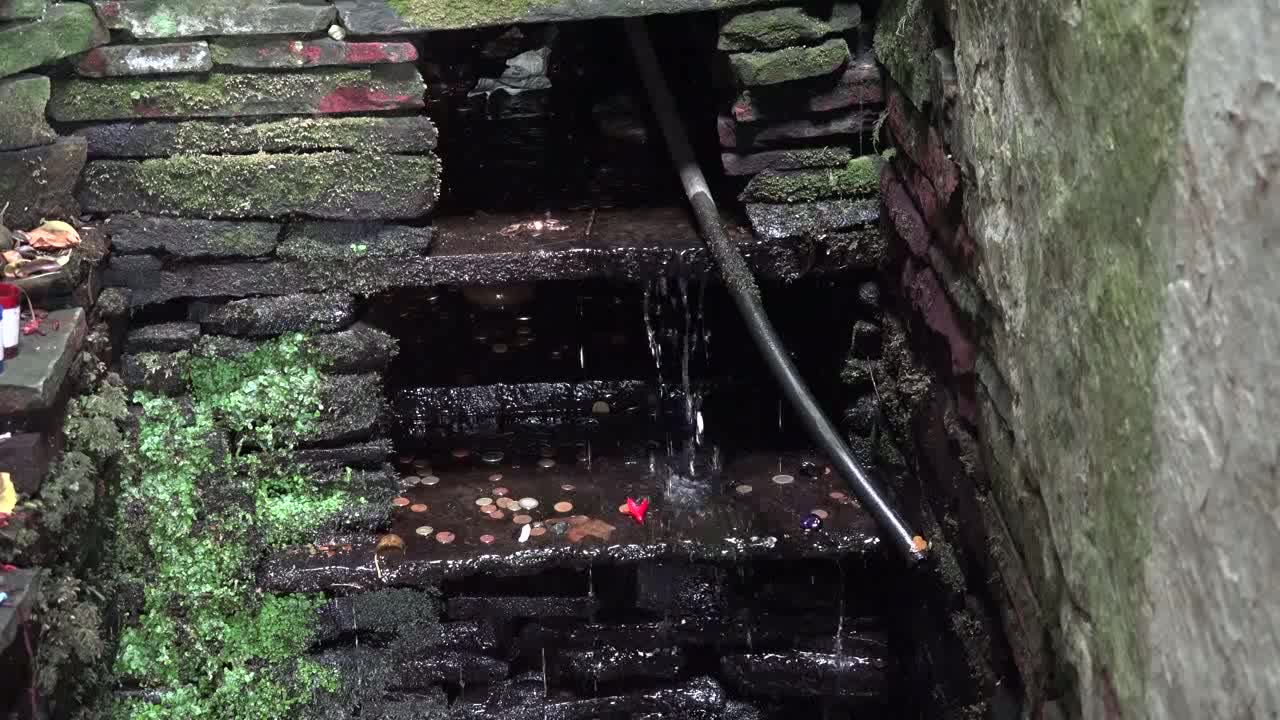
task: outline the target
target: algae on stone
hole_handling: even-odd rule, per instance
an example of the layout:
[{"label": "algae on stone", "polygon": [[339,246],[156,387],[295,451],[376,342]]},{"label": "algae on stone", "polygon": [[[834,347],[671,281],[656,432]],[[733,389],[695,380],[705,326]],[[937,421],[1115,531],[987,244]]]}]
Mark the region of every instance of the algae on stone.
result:
[{"label": "algae on stone", "polygon": [[876,56],[896,83],[902,87],[907,96],[917,108],[923,108],[930,96],[930,59],[936,45],[933,13],[928,0],[890,0],[882,6],[876,27],[873,44]]},{"label": "algae on stone", "polygon": [[758,10],[749,10],[734,14],[721,25],[718,49],[725,52],[779,49],[821,39],[836,32],[843,32],[857,27],[861,17],[860,7],[855,4],[838,5],[829,21],[813,16],[800,7],[788,6]]},{"label": "algae on stone", "polygon": [[53,142],[57,136],[46,120],[45,113],[50,94],[50,81],[45,75],[23,74],[0,80],[0,151],[19,149]]},{"label": "algae on stone", "polygon": [[65,2],[53,6],[38,20],[0,27],[0,77],[5,77],[92,49],[109,41],[108,33],[100,23],[92,8],[82,3]]},{"label": "algae on stone", "polygon": [[742,202],[788,203],[802,202],[833,198],[843,198],[874,194],[877,190],[880,178],[880,164],[876,156],[865,156],[850,160],[843,168],[790,171],[770,171],[757,175],[750,180],[739,198]]},{"label": "algae on stone", "polygon": [[749,87],[774,84],[830,75],[841,69],[851,59],[847,42],[842,39],[831,39],[815,47],[797,46],[775,51],[730,54],[730,63],[739,85]]}]

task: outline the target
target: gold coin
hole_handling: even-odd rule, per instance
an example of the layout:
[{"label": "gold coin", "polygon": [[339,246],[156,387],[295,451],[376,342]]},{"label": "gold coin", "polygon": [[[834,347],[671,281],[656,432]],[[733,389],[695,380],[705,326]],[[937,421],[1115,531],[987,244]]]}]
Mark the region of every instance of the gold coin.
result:
[{"label": "gold coin", "polygon": [[403,497],[397,497],[392,500],[392,504],[398,507],[404,507],[410,505],[411,501],[407,498]]},{"label": "gold coin", "polygon": [[513,523],[520,525],[524,525],[529,524],[532,520],[531,516],[524,514],[518,514],[513,517]]},{"label": "gold coin", "polygon": [[565,513],[570,512],[573,508],[573,504],[567,501],[562,501],[557,503],[553,506],[555,511],[559,513]]}]

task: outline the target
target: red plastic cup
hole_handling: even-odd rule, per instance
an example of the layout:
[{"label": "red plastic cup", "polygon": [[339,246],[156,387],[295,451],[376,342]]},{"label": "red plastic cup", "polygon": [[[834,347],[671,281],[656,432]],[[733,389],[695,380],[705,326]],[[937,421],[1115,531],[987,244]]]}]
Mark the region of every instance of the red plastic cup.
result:
[{"label": "red plastic cup", "polygon": [[19,352],[21,336],[20,329],[20,311],[21,291],[17,286],[9,283],[0,283],[0,341],[3,345],[4,357],[8,359],[17,356]]}]

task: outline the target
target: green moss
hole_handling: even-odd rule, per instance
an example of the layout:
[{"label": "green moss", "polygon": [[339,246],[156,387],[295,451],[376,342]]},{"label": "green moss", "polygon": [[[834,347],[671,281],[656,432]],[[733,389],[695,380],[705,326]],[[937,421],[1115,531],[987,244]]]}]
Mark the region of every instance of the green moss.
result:
[{"label": "green moss", "polygon": [[821,148],[811,148],[788,151],[789,158],[794,165],[805,167],[838,167],[847,164],[850,160],[851,151],[845,147],[823,147]]},{"label": "green moss", "polygon": [[11,24],[0,28],[0,77],[4,77],[86,51],[107,42],[108,36],[91,7],[81,3],[64,3],[50,7],[42,19],[32,22]]},{"label": "green moss", "polygon": [[823,38],[834,31],[828,23],[806,13],[802,7],[782,7],[772,9],[746,12],[735,15],[721,27],[719,45],[720,51],[733,51],[781,48]]},{"label": "green moss", "polygon": [[[188,122],[177,125],[174,142],[179,152],[185,154],[228,152],[271,152],[294,151],[347,150],[366,152],[392,152],[405,149],[405,138],[387,131],[387,119],[365,116],[328,118],[291,118],[275,121],[243,125],[211,122]],[[429,151],[432,144],[422,137],[422,143],[417,150]]]},{"label": "green moss", "polygon": [[930,96],[929,58],[936,47],[933,13],[928,0],[890,0],[881,7],[873,42],[875,54],[893,79],[917,108],[923,108]]},{"label": "green moss", "polygon": [[739,83],[744,86],[749,87],[774,84],[833,74],[847,63],[850,57],[847,42],[842,39],[831,39],[816,47],[791,47],[775,51],[730,54],[730,63]]},{"label": "green moss", "polygon": [[850,160],[843,168],[781,172],[768,172],[757,175],[750,180],[740,199],[745,202],[794,203],[824,199],[853,197],[876,193],[879,184],[880,164],[876,156],[865,156]]},{"label": "green moss", "polygon": [[518,20],[526,16],[534,7],[555,5],[553,1],[525,0],[468,0],[461,2],[454,0],[387,0],[387,4],[407,23],[417,27],[441,29],[483,26]]}]

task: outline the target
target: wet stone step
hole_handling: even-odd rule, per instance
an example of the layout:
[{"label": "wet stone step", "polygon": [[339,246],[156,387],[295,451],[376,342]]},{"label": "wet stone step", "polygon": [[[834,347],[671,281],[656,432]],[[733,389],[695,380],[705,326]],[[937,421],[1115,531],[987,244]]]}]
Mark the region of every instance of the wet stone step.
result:
[{"label": "wet stone step", "polygon": [[506,620],[518,618],[568,618],[587,619],[599,611],[600,603],[595,597],[477,597],[451,597],[446,604],[446,616],[456,619],[479,619]]},{"label": "wet stone step", "polygon": [[[305,592],[334,588],[373,589],[384,586],[432,586],[441,580],[487,573],[499,576],[524,575],[555,567],[584,567],[601,563],[626,563],[670,559],[730,564],[753,557],[802,558],[879,555],[881,543],[872,518],[847,495],[847,486],[832,473],[812,478],[779,472],[779,465],[797,469],[804,460],[822,461],[810,455],[749,455],[729,460],[711,490],[712,500],[693,514],[663,502],[666,481],[643,464],[628,464],[609,458],[544,467],[536,463],[485,465],[467,455],[454,466],[435,464],[410,484],[396,503],[391,531],[404,541],[404,550],[384,552],[375,559],[376,536],[342,538],[338,544],[352,546],[348,552],[319,556],[304,546],[277,553],[259,569],[259,586],[268,591]],[[619,511],[627,497],[651,499],[643,525]],[[816,529],[805,529],[801,521],[812,512],[825,515]]]},{"label": "wet stone step", "polygon": [[721,669],[728,682],[740,692],[753,696],[778,697],[816,697],[849,699],[884,700],[888,682],[887,661],[882,658],[874,658],[845,653],[794,652],[790,653],[753,653],[722,657]]},{"label": "wet stone step", "polygon": [[575,623],[543,621],[525,626],[515,642],[521,654],[530,657],[537,657],[545,647],[566,650],[588,650],[601,647],[618,647],[639,650],[655,650],[672,647],[713,649],[719,652],[792,651],[835,652],[837,640],[842,652],[865,657],[884,659],[889,657],[888,639],[879,618],[841,618],[836,611],[820,615],[775,616],[770,615],[724,620],[697,618],[678,618],[667,621],[620,624]]},{"label": "wet stone step", "polygon": [[461,424],[481,424],[483,418],[509,418],[522,415],[550,416],[554,415],[591,416],[601,402],[607,405],[606,415],[630,406],[647,407],[650,390],[646,382],[633,381],[589,381],[577,383],[541,383],[478,385],[455,387],[408,387],[396,391],[391,401],[398,420],[398,432],[410,439],[425,439],[442,427],[457,427]]},{"label": "wet stone step", "polygon": [[554,683],[586,689],[623,681],[636,682],[663,680],[674,680],[683,674],[689,663],[688,654],[678,647],[649,649],[622,648],[605,646],[599,648],[579,650],[557,650],[553,652],[548,674]]},{"label": "wet stone step", "polygon": [[747,720],[762,717],[749,707],[728,700],[719,684],[713,678],[701,677],[670,687],[634,694],[587,698],[544,697],[545,688],[540,677],[527,677],[482,689],[483,696],[475,697],[465,695],[454,704],[449,717],[459,720],[490,720],[497,718],[527,720],[630,720],[650,714],[669,720]]}]

